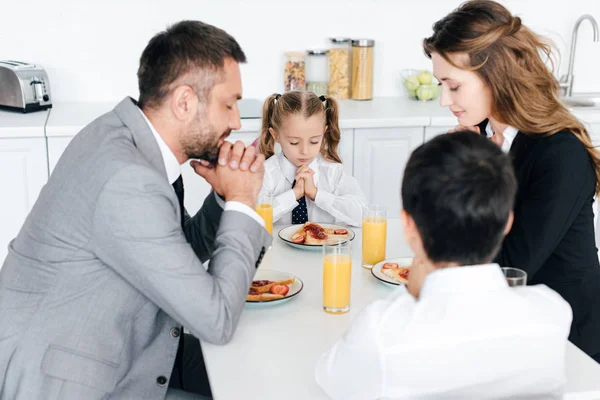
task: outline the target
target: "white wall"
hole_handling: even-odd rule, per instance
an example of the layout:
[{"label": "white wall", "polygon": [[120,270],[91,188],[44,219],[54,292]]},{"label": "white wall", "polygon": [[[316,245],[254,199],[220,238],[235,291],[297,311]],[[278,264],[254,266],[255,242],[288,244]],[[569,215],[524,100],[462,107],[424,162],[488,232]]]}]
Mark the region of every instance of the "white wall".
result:
[{"label": "white wall", "polygon": [[[421,39],[430,35],[432,24],[460,4],[458,0],[307,0],[303,2],[286,0],[169,0],[104,0],[100,1],[78,0],[36,0],[20,1],[2,0],[0,10],[0,59],[13,59],[38,63],[47,68],[55,102],[79,101],[88,102],[105,101],[116,102],[126,95],[137,97],[136,69],[140,55],[150,37],[170,24],[182,19],[198,19],[218,26],[228,31],[240,42],[249,60],[242,68],[245,98],[262,98],[283,88],[283,51],[326,46],[326,38],[333,36],[369,37],[376,40],[374,96],[394,96],[402,94],[398,76],[403,68],[427,68],[431,64],[421,51]],[[600,0],[503,0],[509,9],[521,17],[527,25],[538,32],[550,35],[562,52],[561,74],[566,68],[572,28],[580,14],[591,13],[600,23]],[[597,71],[600,63],[600,43],[592,43],[592,30],[587,22],[581,27],[575,70],[575,91],[600,91],[600,78]]]}]

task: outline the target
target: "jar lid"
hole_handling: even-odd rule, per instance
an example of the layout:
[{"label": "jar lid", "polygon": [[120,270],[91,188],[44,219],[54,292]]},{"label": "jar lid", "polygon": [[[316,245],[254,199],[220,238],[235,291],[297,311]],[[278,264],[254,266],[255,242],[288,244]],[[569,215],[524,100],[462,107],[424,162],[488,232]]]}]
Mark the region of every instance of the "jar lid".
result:
[{"label": "jar lid", "polygon": [[330,41],[333,43],[339,43],[344,44],[342,43],[347,43],[351,42],[351,40],[350,38],[342,37],[337,37],[333,38],[330,38]]},{"label": "jar lid", "polygon": [[328,51],[329,50],[323,49],[309,49],[308,51],[307,49],[307,54],[311,56],[323,56],[327,55]]},{"label": "jar lid", "polygon": [[302,52],[300,52],[290,51],[283,54],[287,57],[296,58],[300,58],[305,57],[306,54]]},{"label": "jar lid", "polygon": [[374,46],[375,42],[374,40],[370,39],[356,39],[352,40],[352,46],[366,47],[370,47]]}]

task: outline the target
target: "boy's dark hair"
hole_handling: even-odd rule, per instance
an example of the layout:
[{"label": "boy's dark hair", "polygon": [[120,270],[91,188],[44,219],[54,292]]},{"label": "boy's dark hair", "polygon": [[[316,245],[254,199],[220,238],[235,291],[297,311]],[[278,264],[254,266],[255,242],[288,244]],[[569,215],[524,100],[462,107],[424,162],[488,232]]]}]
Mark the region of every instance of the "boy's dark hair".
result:
[{"label": "boy's dark hair", "polygon": [[195,70],[213,72],[207,76],[201,77],[200,81],[193,81],[189,83],[194,89],[198,95],[207,98],[208,94],[216,82],[215,76],[223,68],[225,58],[232,58],[239,63],[246,62],[246,56],[235,39],[223,30],[208,24],[198,21],[181,21],[154,36],[149,42],[142,54],[138,71],[139,101],[139,107],[152,107],[160,104],[169,92],[169,85],[180,77]]},{"label": "boy's dark hair", "polygon": [[513,208],[517,185],[510,158],[495,144],[481,135],[468,131],[461,131],[450,134],[440,135],[422,145],[413,152],[405,169],[401,192],[404,209],[414,220],[423,242],[425,253],[432,262],[455,262],[461,265],[474,265],[490,262],[500,249],[509,215]]}]

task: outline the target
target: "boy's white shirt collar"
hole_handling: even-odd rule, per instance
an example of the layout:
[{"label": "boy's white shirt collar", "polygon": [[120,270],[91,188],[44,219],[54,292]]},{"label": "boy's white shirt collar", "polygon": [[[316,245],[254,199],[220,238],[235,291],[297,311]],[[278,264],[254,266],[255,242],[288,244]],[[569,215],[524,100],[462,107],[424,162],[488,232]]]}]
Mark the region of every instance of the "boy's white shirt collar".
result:
[{"label": "boy's white shirt collar", "polygon": [[501,270],[497,264],[482,264],[484,265],[450,267],[440,268],[430,273],[425,277],[424,282],[419,295],[420,300],[428,296],[432,294],[436,295],[440,293],[448,292],[473,291],[486,291],[506,288],[508,284]]}]

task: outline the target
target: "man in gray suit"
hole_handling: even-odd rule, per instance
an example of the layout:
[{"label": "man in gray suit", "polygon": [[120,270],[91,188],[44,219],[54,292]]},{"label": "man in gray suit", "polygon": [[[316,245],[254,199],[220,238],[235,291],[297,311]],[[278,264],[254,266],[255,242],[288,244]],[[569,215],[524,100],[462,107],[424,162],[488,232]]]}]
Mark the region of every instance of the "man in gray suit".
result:
[{"label": "man in gray suit", "polygon": [[[239,142],[233,145],[224,139],[240,125],[237,101],[241,96],[240,64],[246,57],[236,41],[223,30],[199,22],[183,21],[156,35],[143,52],[138,73],[140,95],[138,103],[126,97],[115,109],[92,122],[74,138],[58,163],[17,237],[11,243],[0,276],[0,399],[146,399],[187,398],[192,395],[169,387],[193,390],[195,376],[186,376],[186,370],[202,371],[193,361],[202,361],[198,341],[190,336],[182,341],[183,325],[197,338],[214,343],[228,343],[236,328],[253,275],[272,239],[253,208],[262,183],[264,158]],[[201,159],[191,165],[214,188],[195,217],[185,214],[180,166],[189,159]],[[201,264],[210,258],[208,271]]]}]

